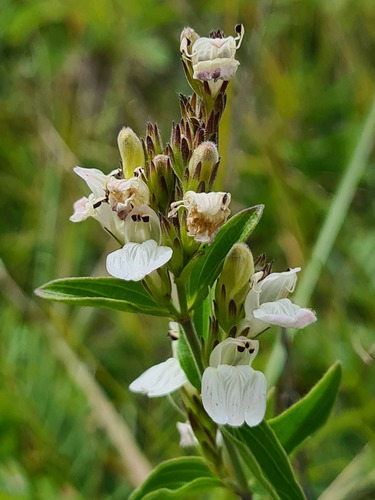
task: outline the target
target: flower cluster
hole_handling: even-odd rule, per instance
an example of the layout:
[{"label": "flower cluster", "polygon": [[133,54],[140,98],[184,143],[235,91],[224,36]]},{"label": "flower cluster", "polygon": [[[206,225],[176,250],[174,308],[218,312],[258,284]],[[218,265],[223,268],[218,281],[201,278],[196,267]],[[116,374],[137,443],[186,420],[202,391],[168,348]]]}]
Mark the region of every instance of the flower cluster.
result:
[{"label": "flower cluster", "polygon": [[[163,396],[182,388],[187,415],[194,428],[186,423],[180,425],[184,443],[196,443],[194,435],[206,430],[198,422],[204,412],[217,424],[234,426],[259,424],[265,416],[267,387],[265,375],[251,366],[259,350],[259,340],[253,340],[272,325],[288,328],[303,328],[317,319],[311,310],[294,305],[287,296],[295,289],[299,267],[282,272],[274,272],[263,256],[255,260],[247,244],[235,243],[216,271],[217,280],[212,283],[209,325],[203,343],[194,323],[194,307],[186,300],[190,266],[205,258],[218,233],[225,225],[230,215],[231,193],[212,191],[220,161],[217,143],[219,123],[226,104],[226,90],[239,65],[235,57],[244,35],[243,25],[237,25],[235,37],[225,37],[221,31],[212,32],[209,37],[201,37],[189,27],[182,31],[180,48],[183,66],[193,93],[189,98],[180,95],[182,119],[173,125],[169,141],[163,145],[157,125],[147,124],[145,137],[140,139],[130,127],[123,128],[117,137],[122,167],[105,174],[99,170],[76,167],[75,171],[86,183],[92,193],[76,202],[71,221],[79,222],[93,216],[120,246],[106,257],[106,267],[109,274],[123,280],[140,281],[155,301],[166,304],[171,314],[172,357],[148,369],[130,385],[130,390],[151,397]],[[181,356],[189,356],[196,368],[199,381],[194,380]],[[199,391],[198,397],[202,407],[192,409],[189,405],[198,398],[189,397],[194,391]],[[182,355],[178,347],[181,340],[190,350]]]}]

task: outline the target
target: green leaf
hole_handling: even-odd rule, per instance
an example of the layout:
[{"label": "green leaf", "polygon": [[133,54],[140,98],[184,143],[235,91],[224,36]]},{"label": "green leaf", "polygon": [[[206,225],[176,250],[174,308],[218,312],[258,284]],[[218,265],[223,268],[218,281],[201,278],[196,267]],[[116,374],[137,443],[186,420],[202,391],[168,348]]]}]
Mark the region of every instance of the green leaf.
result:
[{"label": "green leaf", "polygon": [[210,317],[212,302],[210,296],[207,296],[202,303],[198,305],[194,310],[193,320],[198,336],[205,341],[207,341],[209,335],[210,323]]},{"label": "green leaf", "polygon": [[222,427],[221,430],[225,438],[229,438],[234,443],[242,457],[244,462],[248,467],[257,481],[261,484],[274,499],[287,500],[301,500],[305,498],[303,492],[294,475],[294,473],[285,451],[271,428],[265,420],[260,425],[253,427],[243,426],[239,428]]},{"label": "green leaf", "polygon": [[322,426],[328,418],[334,403],[339,387],[342,372],[340,363],[336,362],[306,396],[275,418],[269,421],[272,428],[278,437],[281,443],[288,454],[306,438]]},{"label": "green leaf", "polygon": [[184,499],[190,494],[204,491],[223,486],[219,479],[214,476],[204,461],[199,457],[182,457],[163,462],[154,469],[142,485],[132,493],[129,500],[147,500],[163,498]]},{"label": "green leaf", "polygon": [[36,290],[36,294],[41,297],[50,300],[67,303],[80,306],[104,307],[127,312],[140,313],[148,314],[158,316],[166,316],[170,315],[168,309],[156,303],[144,288],[140,282],[127,281],[109,277],[103,278],[82,277],[78,278],[70,278],[54,280],[42,286]]},{"label": "green leaf", "polygon": [[191,271],[188,283],[188,302],[191,310],[196,304],[201,303],[207,295],[209,290],[220,273],[225,258],[230,249],[235,243],[244,241],[249,237],[261,218],[264,206],[258,205],[242,211],[233,216],[218,232],[212,244],[208,247],[204,256],[197,260]]},{"label": "green leaf", "polygon": [[192,356],[191,351],[187,343],[185,334],[180,326],[180,333],[178,343],[177,352],[177,356],[181,366],[187,377],[190,383],[196,388],[200,391],[201,385],[201,378],[199,373],[195,362]]}]

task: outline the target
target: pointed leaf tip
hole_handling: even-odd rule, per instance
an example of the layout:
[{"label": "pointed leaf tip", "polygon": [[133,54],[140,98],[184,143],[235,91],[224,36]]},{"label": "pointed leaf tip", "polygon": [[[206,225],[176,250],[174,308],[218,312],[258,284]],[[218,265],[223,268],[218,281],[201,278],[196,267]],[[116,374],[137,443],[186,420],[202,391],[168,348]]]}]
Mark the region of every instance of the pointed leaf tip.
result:
[{"label": "pointed leaf tip", "polygon": [[86,277],[74,277],[70,278],[58,279],[47,283],[35,290],[36,295],[45,299],[80,306],[101,307],[113,309],[126,312],[141,313],[159,316],[170,316],[169,310],[156,303],[149,293],[146,291],[141,282],[127,281],[115,278],[107,277],[100,278]]}]

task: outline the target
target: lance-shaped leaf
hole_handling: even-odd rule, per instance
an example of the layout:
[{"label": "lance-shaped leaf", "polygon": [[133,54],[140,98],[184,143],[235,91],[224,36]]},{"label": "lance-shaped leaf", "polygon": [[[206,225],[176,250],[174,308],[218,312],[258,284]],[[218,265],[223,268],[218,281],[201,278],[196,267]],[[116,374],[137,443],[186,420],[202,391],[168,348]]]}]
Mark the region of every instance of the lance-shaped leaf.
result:
[{"label": "lance-shaped leaf", "polygon": [[258,205],[242,211],[233,216],[218,232],[212,244],[208,246],[204,255],[196,261],[195,265],[190,269],[190,277],[188,283],[188,289],[189,307],[192,308],[197,304],[201,303],[207,295],[209,290],[221,271],[224,260],[228,252],[235,243],[245,241],[252,233],[259,221],[263,212],[264,205]]},{"label": "lance-shaped leaf", "polygon": [[148,314],[158,316],[166,316],[170,315],[168,309],[156,303],[154,300],[144,288],[140,282],[126,281],[120,279],[107,277],[103,278],[81,277],[79,278],[70,278],[54,280],[42,286],[36,290],[36,294],[41,297],[50,300],[67,303],[80,306],[103,307],[128,312]]},{"label": "lance-shaped leaf", "polygon": [[282,446],[271,428],[265,420],[256,427],[249,427],[245,425],[239,428],[229,427],[220,427],[225,439],[230,439],[237,448],[242,457],[245,464],[247,465],[255,479],[264,487],[273,499],[282,500],[303,500],[305,497],[302,490],[295,477],[292,467]]},{"label": "lance-shaped leaf", "polygon": [[175,499],[194,498],[194,493],[197,494],[211,489],[224,486],[220,480],[214,476],[204,461],[199,457],[182,457],[177,459],[173,459],[163,462],[154,469],[142,485],[132,493],[129,500],[156,500],[162,498]]},{"label": "lance-shaped leaf", "polygon": [[309,393],[300,400],[277,417],[268,422],[278,437],[281,443],[288,454],[306,438],[322,426],[327,419],[331,411],[338,391],[342,372],[340,363],[336,362],[325,374],[319,382],[311,389]]},{"label": "lance-shaped leaf", "polygon": [[179,361],[181,366],[185,373],[190,383],[200,391],[201,385],[201,378],[195,362],[189,347],[186,340],[185,333],[181,330],[178,342],[177,355]]}]

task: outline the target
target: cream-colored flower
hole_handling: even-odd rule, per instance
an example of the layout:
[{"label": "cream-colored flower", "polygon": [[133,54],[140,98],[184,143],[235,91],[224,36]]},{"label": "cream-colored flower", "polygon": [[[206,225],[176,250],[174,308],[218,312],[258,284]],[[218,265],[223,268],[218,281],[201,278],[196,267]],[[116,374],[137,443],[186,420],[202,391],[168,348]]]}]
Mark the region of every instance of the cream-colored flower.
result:
[{"label": "cream-colored flower", "polygon": [[134,206],[146,205],[149,204],[150,193],[147,185],[142,178],[143,174],[143,168],[135,169],[134,176],[129,179],[118,179],[112,176],[108,180],[106,186],[108,201],[109,204],[122,220],[125,218]]},{"label": "cream-colored flower", "polygon": [[188,191],[184,194],[183,200],[175,202],[171,204],[171,209],[168,215],[170,217],[176,216],[179,209],[184,207],[188,212],[186,221],[187,225],[188,235],[194,238],[196,242],[207,243],[211,243],[217,232],[226,221],[230,213],[229,205],[231,198],[230,193],[219,192],[201,193],[196,193],[192,191]]},{"label": "cream-colored flower", "polygon": [[124,243],[124,223],[112,209],[108,203],[107,192],[107,184],[113,176],[114,172],[108,175],[97,169],[89,169],[76,166],[73,171],[84,180],[92,192],[88,197],[81,198],[74,203],[74,212],[70,219],[73,222],[80,222],[85,220],[89,217],[92,217],[98,221],[106,231],[116,238],[120,243]]},{"label": "cream-colored flower", "polygon": [[301,307],[293,303],[285,297],[294,291],[297,279],[297,273],[301,268],[295,268],[284,272],[276,273],[272,273],[263,278],[263,271],[254,274],[251,280],[252,287],[245,301],[245,318],[239,323],[239,331],[243,332],[247,330],[249,336],[254,337],[260,334],[271,325],[275,325],[292,328],[303,328],[316,321],[316,316],[314,312],[309,309]]},{"label": "cream-colored flower", "polygon": [[226,37],[220,31],[214,32],[208,37],[198,37],[194,31],[186,27],[181,36],[181,42],[180,47],[183,58],[191,62],[193,69],[193,78],[197,80],[209,82],[212,95],[216,95],[220,88],[222,83],[217,80],[226,81],[231,79],[235,74],[240,63],[235,59],[236,51],[240,47],[244,34],[244,30],[243,25],[236,25],[237,37],[232,36]]}]

